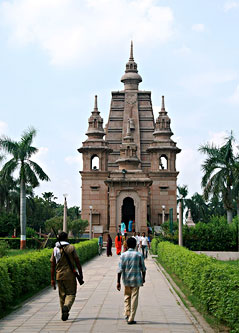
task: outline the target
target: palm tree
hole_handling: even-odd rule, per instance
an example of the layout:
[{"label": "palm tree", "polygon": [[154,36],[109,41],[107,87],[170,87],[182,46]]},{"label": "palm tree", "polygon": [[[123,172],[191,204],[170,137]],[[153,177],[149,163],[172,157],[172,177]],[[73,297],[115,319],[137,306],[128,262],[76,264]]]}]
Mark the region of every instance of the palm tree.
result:
[{"label": "palm tree", "polygon": [[189,199],[186,198],[188,194],[188,186],[186,185],[181,185],[183,186],[178,185],[177,188],[178,193],[177,198],[177,204],[178,204],[180,200],[182,203],[182,215],[183,217],[184,210],[187,206],[188,208],[188,203]]},{"label": "palm tree", "polygon": [[4,180],[15,172],[13,171],[19,170],[20,194],[20,221],[21,237],[20,248],[22,249],[26,247],[26,186],[29,185],[36,188],[39,184],[39,179],[49,181],[50,179],[38,164],[30,159],[32,155],[38,152],[38,149],[32,146],[31,145],[34,138],[36,134],[36,130],[34,128],[30,128],[26,131],[23,134],[20,141],[14,141],[7,137],[0,138],[0,148],[12,156],[12,158],[7,162],[6,162],[1,171],[1,174]]},{"label": "palm tree", "polygon": [[203,196],[196,192],[188,201],[188,208],[192,209],[191,210],[192,218],[194,222],[208,222],[209,218],[209,209],[207,204],[205,201]]},{"label": "palm tree", "polygon": [[207,201],[210,196],[221,196],[223,201],[224,206],[227,212],[227,220],[230,224],[232,220],[233,198],[233,193],[232,192],[235,175],[234,170],[235,161],[235,157],[233,153],[233,146],[234,138],[232,132],[229,137],[225,138],[226,140],[225,144],[221,147],[217,147],[213,144],[208,144],[200,146],[199,151],[203,153],[208,155],[206,159],[202,165],[202,169],[204,173],[202,180],[202,185],[204,193],[204,196]]}]

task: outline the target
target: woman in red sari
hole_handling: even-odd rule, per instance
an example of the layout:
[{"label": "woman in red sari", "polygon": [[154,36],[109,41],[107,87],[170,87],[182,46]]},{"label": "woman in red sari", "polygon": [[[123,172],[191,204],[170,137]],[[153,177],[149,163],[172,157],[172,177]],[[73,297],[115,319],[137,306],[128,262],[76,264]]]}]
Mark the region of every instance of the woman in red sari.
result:
[{"label": "woman in red sari", "polygon": [[120,236],[119,232],[115,238],[115,243],[116,251],[117,255],[120,255],[121,254],[122,240],[122,236]]}]

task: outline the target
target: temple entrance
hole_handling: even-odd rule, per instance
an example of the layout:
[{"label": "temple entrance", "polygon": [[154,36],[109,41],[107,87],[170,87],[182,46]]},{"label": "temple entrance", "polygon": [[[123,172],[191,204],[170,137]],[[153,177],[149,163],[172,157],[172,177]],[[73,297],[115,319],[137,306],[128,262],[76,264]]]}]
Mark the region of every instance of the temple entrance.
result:
[{"label": "temple entrance", "polygon": [[[129,225],[129,221],[131,220],[135,222],[135,209],[134,200],[130,197],[126,197],[125,199],[124,197],[122,208],[122,221],[124,222],[126,226],[126,230],[129,231],[128,229]],[[132,230],[133,232],[135,228],[135,223],[133,223]]]}]

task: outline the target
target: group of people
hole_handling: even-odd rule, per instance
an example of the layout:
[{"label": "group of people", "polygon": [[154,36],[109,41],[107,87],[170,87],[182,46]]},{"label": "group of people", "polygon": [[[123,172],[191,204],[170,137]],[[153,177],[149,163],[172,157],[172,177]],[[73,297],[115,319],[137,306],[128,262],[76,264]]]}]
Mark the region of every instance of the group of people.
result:
[{"label": "group of people", "polygon": [[[149,247],[150,249],[150,241],[149,237],[146,236],[145,232],[142,233],[142,236],[139,231],[138,233],[134,232],[134,235],[131,237],[134,238],[136,241],[136,251],[142,252],[144,259],[147,258],[148,252]],[[115,238],[115,240],[116,254],[119,255],[124,252],[127,251],[128,247],[127,246],[127,233],[125,233],[122,235],[121,236],[119,232]]]},{"label": "group of people", "polygon": [[[144,262],[144,257],[147,257],[148,239],[143,232],[141,237],[139,232],[137,236],[135,232],[133,237],[127,238],[127,234],[122,235],[118,234],[115,239],[116,253],[121,254],[117,276],[117,290],[121,291],[121,275],[125,286],[124,291],[124,315],[126,320],[129,325],[136,324],[135,317],[138,303],[139,289],[145,282],[146,268]],[[74,246],[69,244],[67,233],[61,232],[58,236],[58,240],[55,245],[50,261],[51,261],[51,284],[55,290],[56,288],[56,280],[58,285],[61,313],[61,319],[64,321],[68,320],[70,310],[75,300],[77,287],[77,279],[81,285],[84,283],[83,278],[83,274],[79,258]],[[107,256],[112,256],[112,240],[110,235],[108,233],[107,248]],[[142,253],[138,250],[142,248]],[[103,244],[103,238],[101,240]]]}]

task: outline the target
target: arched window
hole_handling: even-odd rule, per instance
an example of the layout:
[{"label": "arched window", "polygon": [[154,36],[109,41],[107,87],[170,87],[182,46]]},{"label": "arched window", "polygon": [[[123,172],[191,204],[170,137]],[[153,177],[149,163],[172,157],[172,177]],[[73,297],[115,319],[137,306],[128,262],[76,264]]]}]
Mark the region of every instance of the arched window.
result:
[{"label": "arched window", "polygon": [[91,169],[94,170],[99,170],[99,157],[97,155],[93,155],[91,158]]},{"label": "arched window", "polygon": [[167,156],[163,154],[163,155],[160,156],[159,161],[159,168],[160,170],[164,170],[168,169],[168,160]]}]

